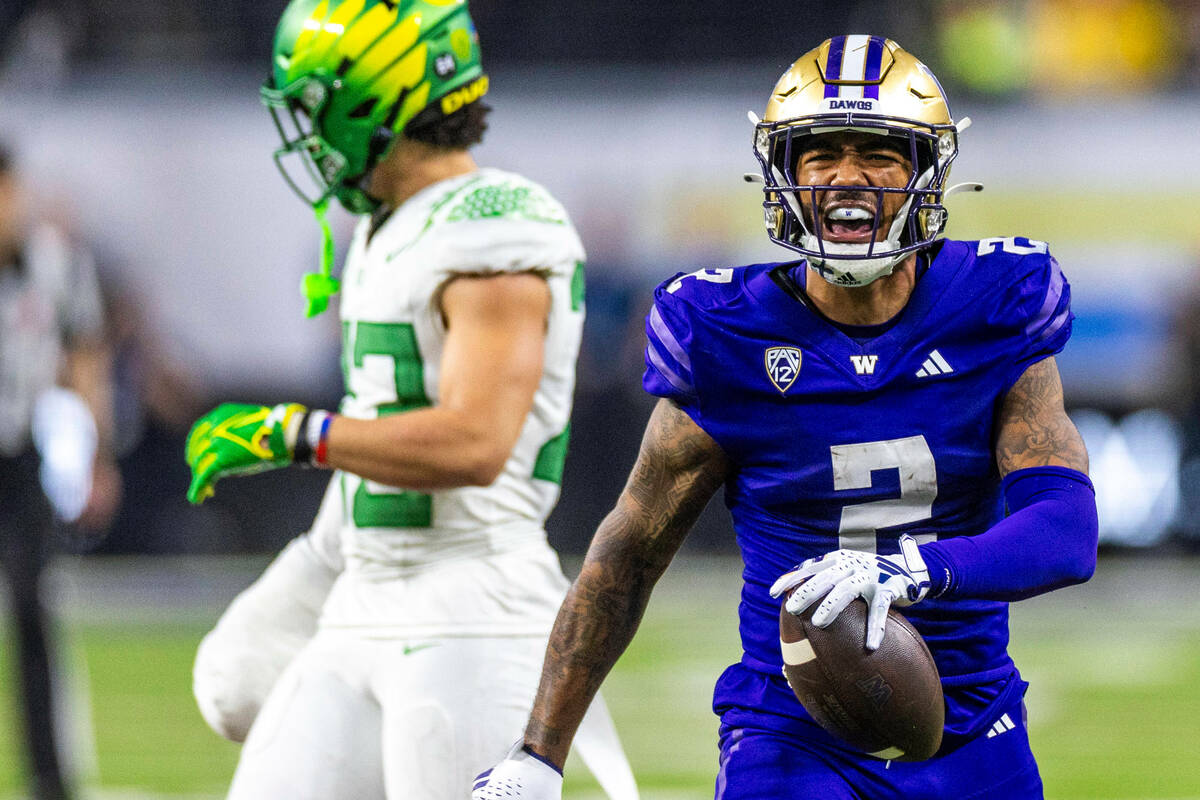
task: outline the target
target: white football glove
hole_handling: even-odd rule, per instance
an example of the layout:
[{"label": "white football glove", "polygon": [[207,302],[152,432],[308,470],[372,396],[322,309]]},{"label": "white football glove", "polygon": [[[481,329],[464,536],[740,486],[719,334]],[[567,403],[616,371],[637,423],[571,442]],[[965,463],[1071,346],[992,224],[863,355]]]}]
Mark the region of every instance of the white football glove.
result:
[{"label": "white football glove", "polygon": [[31,426],[33,439],[41,459],[39,477],[44,491],[60,519],[70,523],[76,521],[85,509],[92,489],[93,468],[97,447],[97,430],[92,414],[81,397],[72,391],[57,386],[41,393],[35,401]]},{"label": "white football glove", "polygon": [[891,605],[908,606],[920,601],[928,594],[930,584],[928,570],[920,554],[916,540],[906,534],[899,538],[901,554],[884,556],[844,549],[805,561],[793,570],[781,576],[770,589],[770,596],[777,597],[799,585],[786,601],[786,610],[798,616],[821,596],[825,598],[812,614],[812,622],[819,627],[826,627],[857,597],[862,597],[868,605],[866,649],[877,650],[884,637],[887,612]]},{"label": "white football glove", "polygon": [[471,795],[471,800],[561,800],[563,776],[556,768],[524,748],[523,742],[518,741],[510,750],[505,759],[495,766],[476,777]]}]

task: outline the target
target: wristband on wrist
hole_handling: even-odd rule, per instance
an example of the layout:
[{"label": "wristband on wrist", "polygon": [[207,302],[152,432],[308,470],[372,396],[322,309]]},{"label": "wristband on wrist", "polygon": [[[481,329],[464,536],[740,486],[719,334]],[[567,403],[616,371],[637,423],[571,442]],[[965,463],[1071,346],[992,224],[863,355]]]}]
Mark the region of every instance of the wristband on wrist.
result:
[{"label": "wristband on wrist", "polygon": [[922,554],[929,572],[930,580],[930,588],[927,597],[935,600],[945,594],[953,588],[953,575],[945,559],[935,550],[922,549]]},{"label": "wristband on wrist", "polygon": [[299,422],[293,449],[293,462],[302,465],[322,467],[326,465],[325,458],[325,444],[332,415],[330,412],[318,409],[306,411]]},{"label": "wristband on wrist", "polygon": [[312,449],[309,443],[307,433],[307,424],[312,415],[311,410],[306,410],[288,430],[285,434],[285,438],[291,450],[293,463],[306,465],[311,461]]},{"label": "wristband on wrist", "polygon": [[327,467],[327,450],[329,429],[334,415],[327,411],[319,410],[312,413],[308,426],[309,441],[313,448],[311,463],[318,467]]}]

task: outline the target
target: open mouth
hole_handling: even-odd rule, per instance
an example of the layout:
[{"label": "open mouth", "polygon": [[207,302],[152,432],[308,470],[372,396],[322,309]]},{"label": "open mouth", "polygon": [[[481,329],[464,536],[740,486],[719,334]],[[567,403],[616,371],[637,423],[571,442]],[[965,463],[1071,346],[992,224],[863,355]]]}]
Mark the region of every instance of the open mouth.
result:
[{"label": "open mouth", "polygon": [[830,205],[824,211],[822,222],[824,237],[827,241],[842,243],[858,243],[871,241],[876,228],[875,209],[862,203],[848,202],[839,202]]}]

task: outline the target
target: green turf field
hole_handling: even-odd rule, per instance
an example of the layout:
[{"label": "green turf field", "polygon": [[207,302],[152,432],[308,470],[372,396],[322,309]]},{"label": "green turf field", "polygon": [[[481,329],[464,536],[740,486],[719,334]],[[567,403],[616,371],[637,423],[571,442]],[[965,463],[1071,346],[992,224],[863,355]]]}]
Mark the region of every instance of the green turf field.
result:
[{"label": "green turf field", "polygon": [[[1094,583],[1014,606],[1012,651],[1033,687],[1028,698],[1032,738],[1047,787],[1047,797],[1137,800],[1200,798],[1200,602],[1186,591],[1200,566],[1196,561],[1106,559]],[[64,612],[63,639],[73,681],[89,688],[91,716],[92,745],[81,749],[90,798],[219,798],[236,762],[237,748],[207,731],[190,698],[190,668],[194,647],[224,600],[250,572],[245,567],[207,592],[180,593],[179,583],[203,582],[212,568],[165,575],[137,564],[96,564],[85,561],[68,568],[77,572]],[[738,657],[734,613],[740,572],[735,562],[688,558],[668,570],[633,645],[603,688],[647,800],[710,797],[715,768],[716,723],[708,709],[711,685],[723,667]],[[20,797],[20,765],[5,646],[0,653],[0,797]],[[568,769],[567,798],[595,797],[593,785],[577,763]]]}]

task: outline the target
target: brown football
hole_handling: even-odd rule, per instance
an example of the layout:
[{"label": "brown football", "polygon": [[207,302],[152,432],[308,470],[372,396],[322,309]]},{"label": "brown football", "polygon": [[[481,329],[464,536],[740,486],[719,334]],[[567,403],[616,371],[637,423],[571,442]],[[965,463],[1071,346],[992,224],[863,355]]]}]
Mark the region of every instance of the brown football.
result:
[{"label": "brown football", "polygon": [[927,646],[913,626],[895,609],[889,610],[883,643],[874,653],[865,649],[866,603],[858,597],[823,630],[811,623],[811,615],[819,603],[815,603],[797,617],[781,606],[780,631],[785,677],[801,704],[825,730],[854,747],[881,758],[905,761],[920,761],[932,757],[941,745],[945,708],[939,673]]}]

